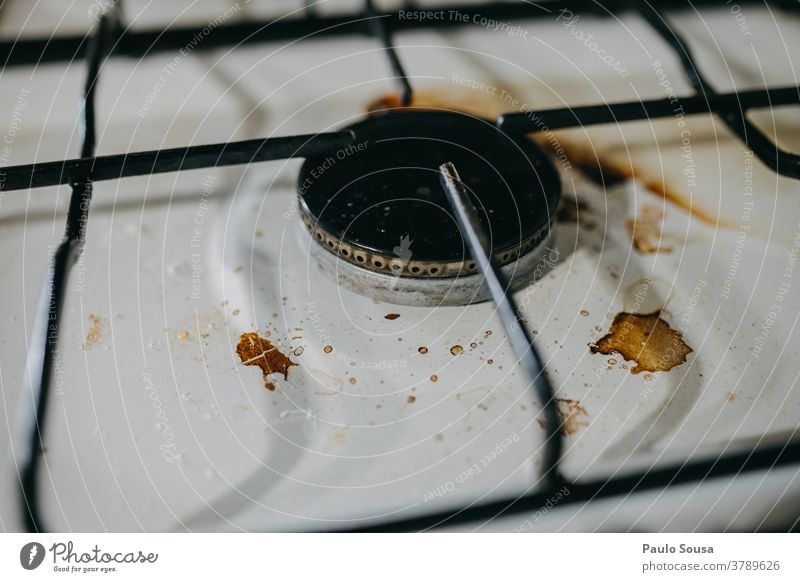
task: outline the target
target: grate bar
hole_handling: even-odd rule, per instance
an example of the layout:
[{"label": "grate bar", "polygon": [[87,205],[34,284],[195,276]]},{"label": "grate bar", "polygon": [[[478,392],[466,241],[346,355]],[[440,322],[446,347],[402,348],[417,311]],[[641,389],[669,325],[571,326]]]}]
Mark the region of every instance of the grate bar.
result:
[{"label": "grate bar", "polygon": [[409,80],[395,49],[393,45],[391,35],[385,24],[385,19],[391,15],[378,13],[372,0],[365,0],[365,11],[370,29],[373,35],[380,40],[384,47],[392,69],[400,86],[401,101],[403,106],[407,106],[411,104],[413,93]]},{"label": "grate bar", "polygon": [[[747,108],[741,107],[716,111],[726,124],[754,153],[768,167],[779,174],[796,179],[800,178],[800,155],[783,150],[745,116]],[[712,99],[718,95],[715,90],[703,76],[697,66],[691,51],[682,36],[672,28],[659,10],[646,0],[640,0],[639,11],[643,17],[675,52],[679,59],[689,81],[700,96],[705,99]]]},{"label": "grate bar", "polygon": [[[778,445],[762,446],[752,450],[731,452],[722,456],[695,460],[663,467],[652,468],[643,472],[582,483],[574,482],[564,486],[565,494],[558,501],[559,507],[593,502],[613,497],[618,497],[721,478],[735,478],[749,472],[771,470],[800,465],[800,442],[796,441]],[[484,524],[501,517],[524,514],[533,514],[553,503],[552,492],[545,491],[482,503],[475,503],[459,509],[426,514],[411,518],[373,523],[366,522],[362,525],[339,530],[343,532],[412,532],[429,530],[434,528]]]},{"label": "grate bar", "polygon": [[554,491],[564,483],[559,471],[562,446],[562,423],[553,389],[529,331],[510,292],[508,283],[492,257],[491,239],[481,222],[479,212],[472,202],[453,164],[448,162],[440,166],[440,182],[452,209],[466,245],[484,279],[484,283],[488,288],[507,337],[518,358],[520,366],[531,380],[545,416],[547,435],[543,467],[541,472],[545,490]]},{"label": "grate bar", "polygon": [[0,192],[66,184],[71,184],[87,176],[94,181],[99,181],[177,171],[252,163],[273,160],[312,156],[334,151],[353,143],[355,139],[353,132],[334,132],[328,133],[250,140],[111,155],[6,167],[0,171]]},{"label": "grate bar", "polygon": [[561,108],[539,111],[509,113],[499,116],[498,127],[506,133],[521,134],[583,126],[670,117],[680,114],[690,115],[728,112],[753,108],[795,105],[800,103],[800,87],[791,86],[762,90],[752,90],[719,94],[682,97],[676,100],[662,99]]},{"label": "grate bar", "polygon": [[[19,468],[20,490],[24,521],[28,532],[45,532],[39,505],[41,460],[44,448],[44,432],[47,416],[47,406],[51,389],[53,368],[57,366],[59,327],[70,271],[79,258],[85,238],[85,231],[93,187],[88,175],[77,176],[72,185],[64,237],[53,256],[42,291],[31,342],[27,356],[27,384],[23,389],[19,406],[19,419],[17,427],[21,434],[16,440],[20,449],[15,456]],[[112,32],[115,27],[118,13],[115,8],[101,18],[95,35],[91,38],[87,55],[88,71],[82,106],[82,123],[84,135],[81,151],[82,156],[92,156],[96,145],[95,124],[95,95],[101,66],[112,44]]]},{"label": "grate bar", "polygon": [[[134,30],[117,30],[117,43],[111,55],[139,58],[192,46],[199,51],[263,42],[274,42],[300,39],[364,34],[363,13],[318,16],[317,11],[307,12],[306,8],[302,17],[289,17],[258,21],[239,21],[227,22],[214,27],[210,34],[204,31],[204,26],[178,26],[167,29]],[[449,16],[440,20],[403,17],[410,8],[387,13],[386,26],[391,31],[407,31],[421,29],[446,29],[478,25],[482,22],[507,22],[525,19],[556,18],[564,10],[582,16],[619,14],[631,8],[629,0],[552,0],[539,3],[503,0],[505,1],[475,4],[447,4],[425,7],[425,12],[444,12]],[[58,62],[70,62],[85,55],[87,37],[82,35],[39,38],[25,38],[0,41],[0,60],[4,67],[33,65]],[[719,5],[719,0],[693,0],[694,7]],[[686,9],[666,0],[662,0],[658,3],[669,6],[670,10]],[[758,0],[738,0],[738,5],[764,4]]]}]

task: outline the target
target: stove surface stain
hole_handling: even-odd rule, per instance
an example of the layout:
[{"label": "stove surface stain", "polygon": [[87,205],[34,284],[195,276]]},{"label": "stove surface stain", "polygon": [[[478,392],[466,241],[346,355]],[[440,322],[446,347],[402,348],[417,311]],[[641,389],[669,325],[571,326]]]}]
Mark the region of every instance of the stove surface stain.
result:
[{"label": "stove surface stain", "polygon": [[282,374],[284,379],[288,379],[289,367],[298,365],[281,352],[268,340],[262,337],[256,332],[248,332],[241,335],[236,351],[242,363],[247,366],[256,366],[261,369],[266,389],[275,391],[275,384],[268,379],[270,374]]},{"label": "stove surface stain", "polygon": [[400,316],[400,314],[394,313],[389,313],[385,315],[384,318],[388,320],[395,320],[399,318]]},{"label": "stove surface stain", "polygon": [[90,326],[82,346],[83,350],[89,350],[95,348],[101,342],[103,334],[103,325],[104,321],[102,317],[91,313],[88,317],[90,324]]},{"label": "stove surface stain", "polygon": [[564,195],[561,199],[556,214],[556,218],[559,223],[572,223],[587,222],[586,226],[593,224],[586,221],[590,208],[586,202],[575,197]]},{"label": "stove surface stain", "polygon": [[[562,425],[562,429],[564,436],[570,436],[589,425],[589,415],[579,400],[556,398],[558,410]],[[542,428],[546,428],[547,424],[544,418],[540,417],[536,420]]]},{"label": "stove surface stain", "polygon": [[594,344],[590,344],[590,351],[594,354],[600,353],[606,355],[619,354],[626,360],[637,363],[630,373],[637,374],[643,371],[654,372],[667,371],[685,362],[687,357],[693,350],[684,341],[680,332],[673,330],[665,320],[661,318],[661,311],[648,314],[636,314],[624,312],[619,313],[614,319],[608,333]]},{"label": "stove surface stain", "polygon": [[[546,137],[535,135],[533,137],[539,146],[550,152],[557,159],[563,159],[576,168],[591,181],[602,187],[607,188],[635,179],[641,180],[649,190],[683,209],[694,217],[711,226],[720,227],[731,226],[722,223],[717,217],[705,211],[697,204],[693,204],[691,198],[671,187],[663,177],[653,177],[635,166],[629,154],[624,161],[610,155],[598,153],[590,141],[579,141],[558,132],[558,141],[554,144]],[[495,100],[485,99],[475,99],[468,89],[454,92],[451,86],[446,89],[419,91],[415,92],[410,108],[436,109],[460,112],[493,120],[508,110],[508,106]],[[400,97],[395,92],[381,96],[369,103],[366,108],[367,114],[379,114],[383,111],[403,108]]]},{"label": "stove surface stain", "polygon": [[[423,109],[453,111],[486,118],[495,118],[507,109],[498,105],[496,101],[492,99],[478,97],[469,91],[454,95],[452,91],[436,90],[416,90],[408,109]],[[397,109],[405,109],[398,93],[388,93],[377,98],[368,103],[365,109],[368,114],[379,114],[383,111]]]},{"label": "stove surface stain", "polygon": [[631,169],[600,156],[593,149],[562,144],[565,155],[571,164],[578,168],[585,177],[595,184],[602,187],[611,187],[624,182],[633,177],[633,173]]},{"label": "stove surface stain", "polygon": [[658,253],[667,253],[672,252],[673,247],[665,243],[665,237],[662,227],[664,215],[663,211],[655,207],[647,206],[643,208],[638,216],[627,220],[626,225],[634,246],[641,253],[649,254]]}]

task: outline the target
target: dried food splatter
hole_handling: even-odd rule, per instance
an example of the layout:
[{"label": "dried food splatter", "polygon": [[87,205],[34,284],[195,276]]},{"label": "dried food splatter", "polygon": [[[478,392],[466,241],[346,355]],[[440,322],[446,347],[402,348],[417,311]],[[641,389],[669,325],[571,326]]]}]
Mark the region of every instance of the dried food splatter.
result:
[{"label": "dried food splatter", "polygon": [[[580,429],[589,425],[589,417],[587,411],[578,400],[556,398],[559,416],[562,424],[563,435],[568,436],[573,435]],[[541,417],[537,419],[539,424],[542,428],[546,428],[546,421]]]},{"label": "dried food splatter", "polygon": [[630,370],[635,374],[644,371],[654,372],[667,371],[685,362],[687,355],[693,351],[683,340],[681,333],[671,328],[658,312],[643,315],[621,312],[615,318],[607,334],[590,347],[591,352],[609,355],[617,353],[627,360],[638,364]]},{"label": "dried food splatter", "polygon": [[102,317],[91,313],[88,317],[90,324],[90,326],[82,346],[84,350],[88,350],[97,346],[102,339],[104,321]]},{"label": "dried food splatter", "polygon": [[463,353],[464,349],[461,345],[453,345],[450,350],[451,354],[455,356],[459,355]]},{"label": "dried food splatter", "polygon": [[389,313],[384,316],[385,319],[390,320],[395,320],[400,317],[400,314],[394,313]]},{"label": "dried food splatter", "polygon": [[556,219],[561,223],[574,223],[585,222],[587,227],[592,223],[585,221],[589,211],[589,205],[585,202],[575,197],[563,196],[556,211]]},{"label": "dried food splatter", "polygon": [[289,367],[298,365],[280,352],[269,340],[261,337],[257,332],[248,332],[241,335],[236,351],[242,363],[247,366],[256,366],[261,369],[266,388],[273,391],[276,387],[269,379],[269,374],[280,374],[288,380]]},{"label": "dried food splatter", "polygon": [[627,220],[626,225],[634,246],[638,252],[649,254],[656,253],[668,253],[673,251],[672,245],[666,244],[667,235],[665,236],[662,229],[664,214],[659,208],[648,206],[642,209],[639,216]]}]

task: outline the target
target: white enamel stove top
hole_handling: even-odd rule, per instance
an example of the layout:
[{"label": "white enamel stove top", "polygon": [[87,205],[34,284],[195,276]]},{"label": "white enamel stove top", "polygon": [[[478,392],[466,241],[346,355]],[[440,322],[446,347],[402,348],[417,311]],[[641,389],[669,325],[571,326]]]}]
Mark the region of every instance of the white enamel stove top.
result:
[{"label": "white enamel stove top", "polygon": [[[97,184],[83,264],[73,273],[74,290],[67,299],[62,339],[62,366],[47,432],[45,510],[52,528],[81,530],[331,529],[378,516],[397,518],[528,492],[536,481],[544,434],[534,398],[489,303],[464,307],[419,308],[379,303],[342,289],[320,274],[300,238],[295,193],[299,161],[207,172],[203,171]],[[543,279],[516,294],[569,420],[563,471],[575,480],[787,438],[796,428],[800,402],[796,387],[800,301],[795,261],[800,247],[800,184],[772,175],[714,119],[689,117],[693,165],[688,163],[675,120],[558,133],[553,137],[574,156],[590,151],[638,176],[604,189],[558,160],[566,200],[579,200],[577,220],[565,210],[542,266]],[[100,91],[101,153],[334,129],[360,118],[369,102],[393,89],[383,54],[370,39],[337,39],[188,56],[164,87],[155,108],[141,118],[135,115],[169,57],[108,63]],[[631,72],[626,78],[604,65],[560,23],[535,21],[527,39],[481,29],[399,35],[400,55],[419,93],[419,103],[492,115],[526,104],[539,107],[665,96],[652,62],[660,61],[676,92],[687,88],[671,54],[638,19],[581,21]],[[32,317],[51,244],[61,236],[67,190],[46,189],[5,196],[0,211],[0,242],[8,253],[0,283],[4,320],[0,351],[4,448],[0,526],[19,529],[10,438]],[[711,529],[757,526],[797,490],[794,471],[738,479],[548,512],[534,523],[522,516],[474,526],[500,530]],[[705,63],[720,86],[797,83],[790,57],[800,46],[767,12],[751,14],[754,49],[742,44],[729,11],[722,9],[704,23],[678,19],[710,54]],[[7,73],[9,84],[30,88],[9,164],[74,155],[73,118],[83,70],[78,62],[67,70],[51,67]],[[633,374],[636,361],[589,351],[621,312],[659,310],[687,358],[668,370]],[[258,367],[243,365],[235,349],[244,333],[258,333],[293,362],[286,377],[269,375],[270,391]],[[798,120],[781,112],[775,118],[778,133],[788,146]],[[3,95],[3,111],[13,112],[19,95]],[[483,81],[489,88],[468,89],[463,80]],[[628,222],[638,217],[635,243]],[[662,364],[675,356],[664,347]]]}]

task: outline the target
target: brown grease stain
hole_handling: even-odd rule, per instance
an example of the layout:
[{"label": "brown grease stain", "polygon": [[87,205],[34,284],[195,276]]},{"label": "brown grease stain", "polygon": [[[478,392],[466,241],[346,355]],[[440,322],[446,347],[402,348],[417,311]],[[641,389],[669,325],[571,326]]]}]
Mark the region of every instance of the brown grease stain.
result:
[{"label": "brown grease stain", "polygon": [[640,212],[639,216],[627,220],[626,225],[634,246],[638,252],[647,254],[662,253],[667,253],[672,252],[673,248],[665,243],[665,237],[662,227],[664,213],[658,208],[650,206],[645,206]]},{"label": "brown grease stain", "polygon": [[461,345],[455,345],[450,348],[450,352],[454,357],[463,353],[464,349]]},{"label": "brown grease stain", "polygon": [[476,93],[462,92],[459,96],[455,96],[451,93],[447,94],[440,90],[416,90],[413,95],[412,101],[407,107],[403,106],[400,96],[395,93],[385,94],[368,103],[366,110],[368,114],[379,114],[388,110],[417,109],[440,110],[464,113],[485,118],[496,118],[506,109],[498,105],[495,101]]},{"label": "brown grease stain", "polygon": [[282,374],[284,379],[288,379],[289,367],[298,365],[280,352],[269,340],[261,337],[257,332],[248,332],[241,335],[236,351],[242,363],[247,366],[256,366],[261,369],[266,389],[275,391],[275,384],[268,379],[270,374]]},{"label": "brown grease stain", "polygon": [[333,347],[329,345],[325,345],[323,349],[324,353],[328,354],[332,352],[333,351]]},{"label": "brown grease stain", "polygon": [[[558,139],[554,144],[546,136],[536,133],[531,136],[538,145],[558,158],[563,156],[588,178],[600,186],[609,187],[628,180],[637,179],[643,182],[648,189],[680,207],[691,215],[712,226],[726,226],[714,216],[702,210],[689,199],[672,188],[663,178],[657,179],[645,175],[630,163],[624,164],[608,155],[600,154],[589,145],[577,143],[560,132],[556,132]],[[507,112],[508,107],[494,100],[475,98],[474,93],[466,89],[454,95],[451,87],[447,89],[416,91],[408,108],[455,111],[494,120],[501,114]],[[395,92],[382,96],[370,102],[366,109],[370,115],[393,109],[404,109],[400,97]]]},{"label": "brown grease stain", "polygon": [[[570,163],[576,167],[591,180],[601,186],[611,186],[627,180],[639,179],[649,190],[674,204],[701,221],[713,226],[726,226],[714,216],[704,211],[674,189],[663,179],[656,179],[646,175],[630,163],[624,164],[605,155],[599,155],[588,146],[578,144],[559,135],[560,144],[564,154]],[[541,146],[552,151],[553,147],[547,140],[539,138],[535,140]]]},{"label": "brown grease stain", "polygon": [[680,332],[672,329],[658,311],[650,314],[634,314],[622,312],[615,317],[607,334],[590,347],[592,354],[600,353],[605,355],[618,354],[627,360],[638,364],[631,369],[631,373],[668,371],[686,361],[687,355],[693,351],[683,340]]},{"label": "brown grease stain", "polygon": [[[579,430],[589,425],[589,418],[588,413],[578,400],[556,398],[558,413],[561,421],[563,436],[570,436],[574,434]],[[547,424],[545,419],[541,417],[536,420],[542,428],[546,428]]]},{"label": "brown grease stain", "polygon": [[569,196],[562,196],[556,212],[556,218],[559,223],[579,223],[582,214],[585,219],[589,211],[589,207],[587,203],[577,198]]},{"label": "brown grease stain", "polygon": [[620,164],[604,159],[591,149],[572,146],[568,147],[562,143],[564,153],[571,164],[576,167],[590,180],[599,186],[610,187],[626,181],[633,176],[633,172]]},{"label": "brown grease stain", "polygon": [[395,320],[400,317],[400,314],[394,313],[390,313],[385,315],[385,319],[390,320]]},{"label": "brown grease stain", "polygon": [[418,348],[418,352],[423,355],[428,353],[428,348],[423,346]]},{"label": "brown grease stain", "polygon": [[104,319],[99,316],[91,313],[88,317],[90,324],[90,326],[84,341],[82,348],[86,350],[92,349],[98,345],[102,339],[103,327]]}]

